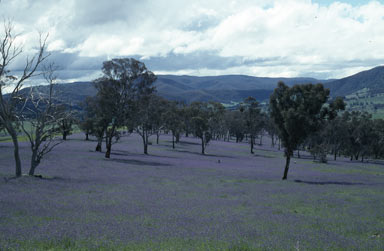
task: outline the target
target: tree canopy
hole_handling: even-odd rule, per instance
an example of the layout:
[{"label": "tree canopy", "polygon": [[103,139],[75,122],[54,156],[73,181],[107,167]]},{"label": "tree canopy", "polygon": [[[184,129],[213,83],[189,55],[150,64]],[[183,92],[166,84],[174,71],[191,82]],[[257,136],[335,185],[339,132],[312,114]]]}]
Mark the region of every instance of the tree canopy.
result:
[{"label": "tree canopy", "polygon": [[282,82],[279,82],[277,87],[274,91],[270,98],[270,114],[277,128],[279,136],[285,149],[286,162],[283,179],[287,179],[288,170],[289,168],[290,158],[299,145],[303,143],[306,138],[312,133],[316,132],[319,128],[322,120],[325,117],[326,113],[322,111],[323,106],[328,99],[330,91],[324,88],[322,84],[312,85],[314,84],[296,85],[290,88]]}]

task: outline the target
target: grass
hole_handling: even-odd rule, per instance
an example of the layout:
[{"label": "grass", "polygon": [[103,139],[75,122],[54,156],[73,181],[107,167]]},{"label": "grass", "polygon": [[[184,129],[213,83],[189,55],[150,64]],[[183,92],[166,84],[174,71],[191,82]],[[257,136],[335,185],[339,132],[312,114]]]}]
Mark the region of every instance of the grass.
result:
[{"label": "grass", "polygon": [[60,251],[69,250],[82,250],[80,251],[93,250],[109,251],[118,250],[136,251],[143,250],[164,250],[171,251],[185,250],[208,251],[225,250],[232,251],[263,250],[265,249],[250,246],[246,241],[240,241],[231,244],[226,242],[206,240],[176,239],[172,239],[159,242],[152,242],[152,241],[141,243],[134,242],[127,244],[115,243],[106,241],[82,240],[73,240],[69,238],[64,238],[60,240],[32,241],[18,241],[13,244],[18,248],[14,250],[56,250]]},{"label": "grass", "polygon": [[[121,142],[113,145],[111,159],[106,161],[102,154],[93,152],[95,141],[83,141],[83,135],[73,135],[43,161],[37,172],[45,178],[24,177],[7,181],[0,179],[0,250],[355,250],[382,250],[384,246],[384,201],[383,166],[366,163],[352,162],[342,159],[324,164],[315,163],[307,159],[293,159],[287,181],[280,181],[285,161],[283,152],[269,147],[268,140],[261,146],[256,146],[255,155],[249,154],[249,145],[242,143],[212,141],[207,150],[210,155],[204,156],[199,154],[200,146],[195,138],[183,138],[174,151],[171,147],[170,136],[163,135],[159,144],[150,145],[149,155],[142,154],[141,138],[136,135],[123,138]],[[10,177],[13,173],[12,147],[3,141],[0,145],[0,177]],[[29,159],[29,145],[21,142],[22,163],[27,164]]]}]

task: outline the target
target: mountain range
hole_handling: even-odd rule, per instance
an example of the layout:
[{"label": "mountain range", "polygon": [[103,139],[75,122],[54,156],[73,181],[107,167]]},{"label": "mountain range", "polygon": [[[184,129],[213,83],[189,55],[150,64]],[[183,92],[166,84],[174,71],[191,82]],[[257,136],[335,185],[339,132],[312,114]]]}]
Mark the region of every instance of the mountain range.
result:
[{"label": "mountain range", "polygon": [[[384,93],[384,66],[379,66],[370,70],[364,71],[345,78],[333,80],[320,80],[312,78],[276,78],[256,77],[241,75],[229,75],[200,77],[194,76],[159,75],[155,85],[159,95],[171,100],[181,100],[189,103],[195,101],[215,101],[223,103],[239,102],[250,96],[252,96],[261,102],[267,100],[279,81],[283,81],[287,85],[292,86],[296,84],[313,83],[323,83],[331,92],[331,96],[345,96],[357,92],[363,88],[374,94],[380,93]],[[55,88],[56,92],[60,97],[63,102],[77,106],[84,101],[86,97],[95,95],[96,91],[91,82],[73,82],[75,83],[57,84]],[[42,92],[47,92],[47,86],[40,86],[36,89]],[[29,87],[23,90],[28,91]]]}]

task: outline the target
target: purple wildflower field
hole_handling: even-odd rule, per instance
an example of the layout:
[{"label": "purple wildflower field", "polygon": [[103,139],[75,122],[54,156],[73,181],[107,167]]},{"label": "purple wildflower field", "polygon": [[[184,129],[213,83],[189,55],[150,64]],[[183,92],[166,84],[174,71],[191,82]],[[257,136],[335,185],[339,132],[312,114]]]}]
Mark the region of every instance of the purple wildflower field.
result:
[{"label": "purple wildflower field", "polygon": [[[266,138],[263,146],[257,146],[254,155],[250,154],[248,143],[212,141],[207,148],[207,156],[200,155],[199,139],[183,137],[173,150],[170,136],[162,135],[158,146],[153,136],[148,155],[142,154],[143,149],[140,137],[134,134],[126,137],[112,147],[111,159],[105,159],[103,154],[94,151],[96,141],[85,141],[82,134],[75,134],[48,155],[35,172],[45,178],[24,177],[17,179],[9,179],[14,173],[13,147],[11,143],[0,142],[0,250],[25,249],[96,249],[219,250],[263,250],[267,249],[292,250],[384,250],[384,164],[353,162],[343,158],[323,164],[313,162],[309,155],[304,155],[301,159],[293,158],[287,181],[281,181],[285,160],[282,152],[272,147]],[[28,171],[30,150],[27,143],[21,143],[24,174]]]}]

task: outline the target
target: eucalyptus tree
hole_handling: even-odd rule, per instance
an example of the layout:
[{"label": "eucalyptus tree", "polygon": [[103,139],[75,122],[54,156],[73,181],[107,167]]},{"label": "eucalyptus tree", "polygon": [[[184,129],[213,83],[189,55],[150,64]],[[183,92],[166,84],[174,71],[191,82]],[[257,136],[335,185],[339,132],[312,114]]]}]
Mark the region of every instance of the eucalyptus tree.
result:
[{"label": "eucalyptus tree", "polygon": [[212,101],[207,104],[208,112],[208,124],[210,132],[211,135],[213,139],[217,139],[223,133],[225,126],[224,120],[225,112],[225,108],[221,103]]},{"label": "eucalyptus tree", "polygon": [[183,131],[185,132],[185,136],[188,137],[190,132],[192,131],[192,111],[190,106],[184,103],[181,103],[182,107],[182,111],[181,109],[182,114],[182,118],[184,127]]},{"label": "eucalyptus tree", "polygon": [[87,117],[80,121],[78,125],[80,129],[84,132],[85,136],[85,140],[88,141],[89,139],[89,135],[92,135],[95,125],[94,124],[94,120],[88,117]]},{"label": "eucalyptus tree", "polygon": [[336,160],[337,156],[345,144],[348,136],[346,129],[347,125],[344,117],[338,113],[345,109],[345,103],[341,97],[337,97],[329,102],[323,106],[320,115],[323,119],[319,121],[320,128],[309,136],[304,144],[309,148],[309,150],[315,159],[317,159],[321,162],[326,163],[327,161],[327,155],[330,151],[330,153],[334,154],[334,160]]},{"label": "eucalyptus tree", "polygon": [[255,98],[251,97],[247,97],[244,101],[240,109],[243,113],[246,126],[246,130],[249,135],[250,139],[250,144],[251,148],[250,151],[252,154],[254,153],[253,148],[254,150],[255,137],[259,134],[263,127],[263,120],[260,108],[258,107],[258,103]]},{"label": "eucalyptus tree", "polygon": [[361,155],[362,161],[363,161],[365,156],[369,155],[371,153],[372,141],[378,139],[375,139],[375,135],[373,129],[373,123],[371,119],[371,115],[366,112],[354,111],[352,112],[346,112],[343,114],[344,118],[347,122],[345,128],[348,134],[347,140],[344,151],[347,154],[351,156],[351,160],[358,160]]},{"label": "eucalyptus tree", "polygon": [[314,84],[297,85],[290,87],[286,86],[283,82],[279,82],[277,87],[270,97],[270,112],[274,122],[278,130],[278,134],[285,149],[286,162],[284,171],[283,180],[287,179],[290,161],[293,152],[310,134],[315,132],[320,128],[321,122],[325,115],[322,111],[323,106],[328,99],[330,91],[324,88],[322,84],[312,85]]},{"label": "eucalyptus tree", "polygon": [[156,144],[159,144],[160,133],[165,127],[166,122],[164,118],[164,115],[169,107],[169,101],[157,95],[153,96],[152,105],[153,109],[152,114],[152,119],[151,117],[152,123],[153,131],[156,135]]},{"label": "eucalyptus tree", "polygon": [[164,114],[163,113],[163,118],[165,126],[166,129],[171,131],[172,135],[172,147],[174,150],[175,146],[175,137],[182,131],[184,126],[183,119],[182,120],[183,115],[182,113],[183,111],[178,102],[174,101],[170,101],[166,110]]},{"label": "eucalyptus tree", "polygon": [[324,129],[324,138],[327,142],[328,147],[330,151],[333,155],[334,156],[334,160],[336,160],[341,150],[342,151],[344,147],[345,149],[348,139],[349,135],[347,129],[347,122],[345,117],[341,116],[337,116],[332,120],[328,121]]},{"label": "eucalyptus tree", "polygon": [[276,142],[278,139],[276,126],[275,125],[272,118],[271,119],[270,114],[266,114],[266,118],[265,122],[264,127],[268,134],[271,138],[271,146],[274,147],[275,147]]},{"label": "eucalyptus tree", "polygon": [[73,128],[74,125],[76,120],[75,119],[74,114],[71,110],[71,107],[66,106],[68,105],[61,104],[63,105],[59,105],[56,109],[60,110],[62,113],[66,113],[67,115],[58,122],[59,127],[59,131],[62,135],[62,139],[67,141],[67,137],[72,134]]},{"label": "eucalyptus tree", "polygon": [[375,139],[371,141],[372,153],[373,157],[377,159],[377,158],[382,157],[384,156],[384,120],[382,119],[375,119],[372,124],[373,128],[374,137]]},{"label": "eucalyptus tree", "polygon": [[0,122],[4,127],[8,134],[11,136],[14,148],[15,172],[16,177],[20,177],[22,174],[22,170],[19,149],[18,137],[17,133],[18,129],[18,125],[17,121],[18,117],[18,112],[16,109],[21,99],[19,91],[21,90],[25,81],[36,75],[39,65],[50,55],[46,53],[46,46],[47,36],[40,35],[39,44],[33,56],[27,56],[25,62],[21,75],[17,76],[12,74],[9,68],[12,63],[17,60],[18,61],[22,55],[23,49],[21,45],[17,41],[19,36],[14,34],[14,28],[11,21],[6,21],[4,24],[4,28],[3,32],[0,36]]},{"label": "eucalyptus tree", "polygon": [[[113,138],[119,137],[119,133],[117,129],[128,124],[132,127],[136,124],[136,129],[141,135],[143,139],[145,152],[148,145],[148,137],[152,129],[149,124],[151,119],[150,115],[149,108],[153,106],[153,96],[155,89],[153,84],[157,77],[146,68],[145,64],[132,58],[120,58],[103,62],[102,70],[103,74],[101,78],[94,80],[94,85],[97,90],[97,98],[98,106],[101,112],[103,120],[108,121],[108,126],[106,130],[106,152],[105,157],[110,158],[112,144]],[[128,118],[136,121],[127,123]]]},{"label": "eucalyptus tree", "polygon": [[90,122],[87,122],[92,125],[92,128],[88,128],[87,130],[89,130],[89,134],[94,135],[97,139],[97,144],[95,150],[96,151],[101,152],[102,150],[102,144],[106,130],[107,130],[109,123],[109,118],[103,112],[103,108],[102,110],[100,106],[101,104],[100,97],[98,96],[94,96],[92,97],[88,97],[86,98],[84,108],[85,112],[86,120]]},{"label": "eucalyptus tree", "polygon": [[136,123],[135,129],[137,133],[141,136],[143,143],[143,150],[144,154],[148,154],[149,137],[159,131],[162,125],[162,113],[164,112],[162,102],[162,98],[157,96],[152,93],[147,96],[139,96],[137,100],[136,111],[136,116],[133,123]]},{"label": "eucalyptus tree", "polygon": [[206,147],[210,141],[212,137],[210,130],[209,123],[210,113],[208,103],[204,102],[194,102],[190,105],[191,123],[191,127],[194,134],[197,137],[201,140],[201,152],[204,156]]},{"label": "eucalyptus tree", "polygon": [[233,111],[231,111],[227,114],[226,118],[227,122],[226,122],[228,127],[230,136],[234,135],[236,139],[236,143],[241,142],[242,142],[245,136],[246,132],[246,123],[242,112],[237,110]]}]

